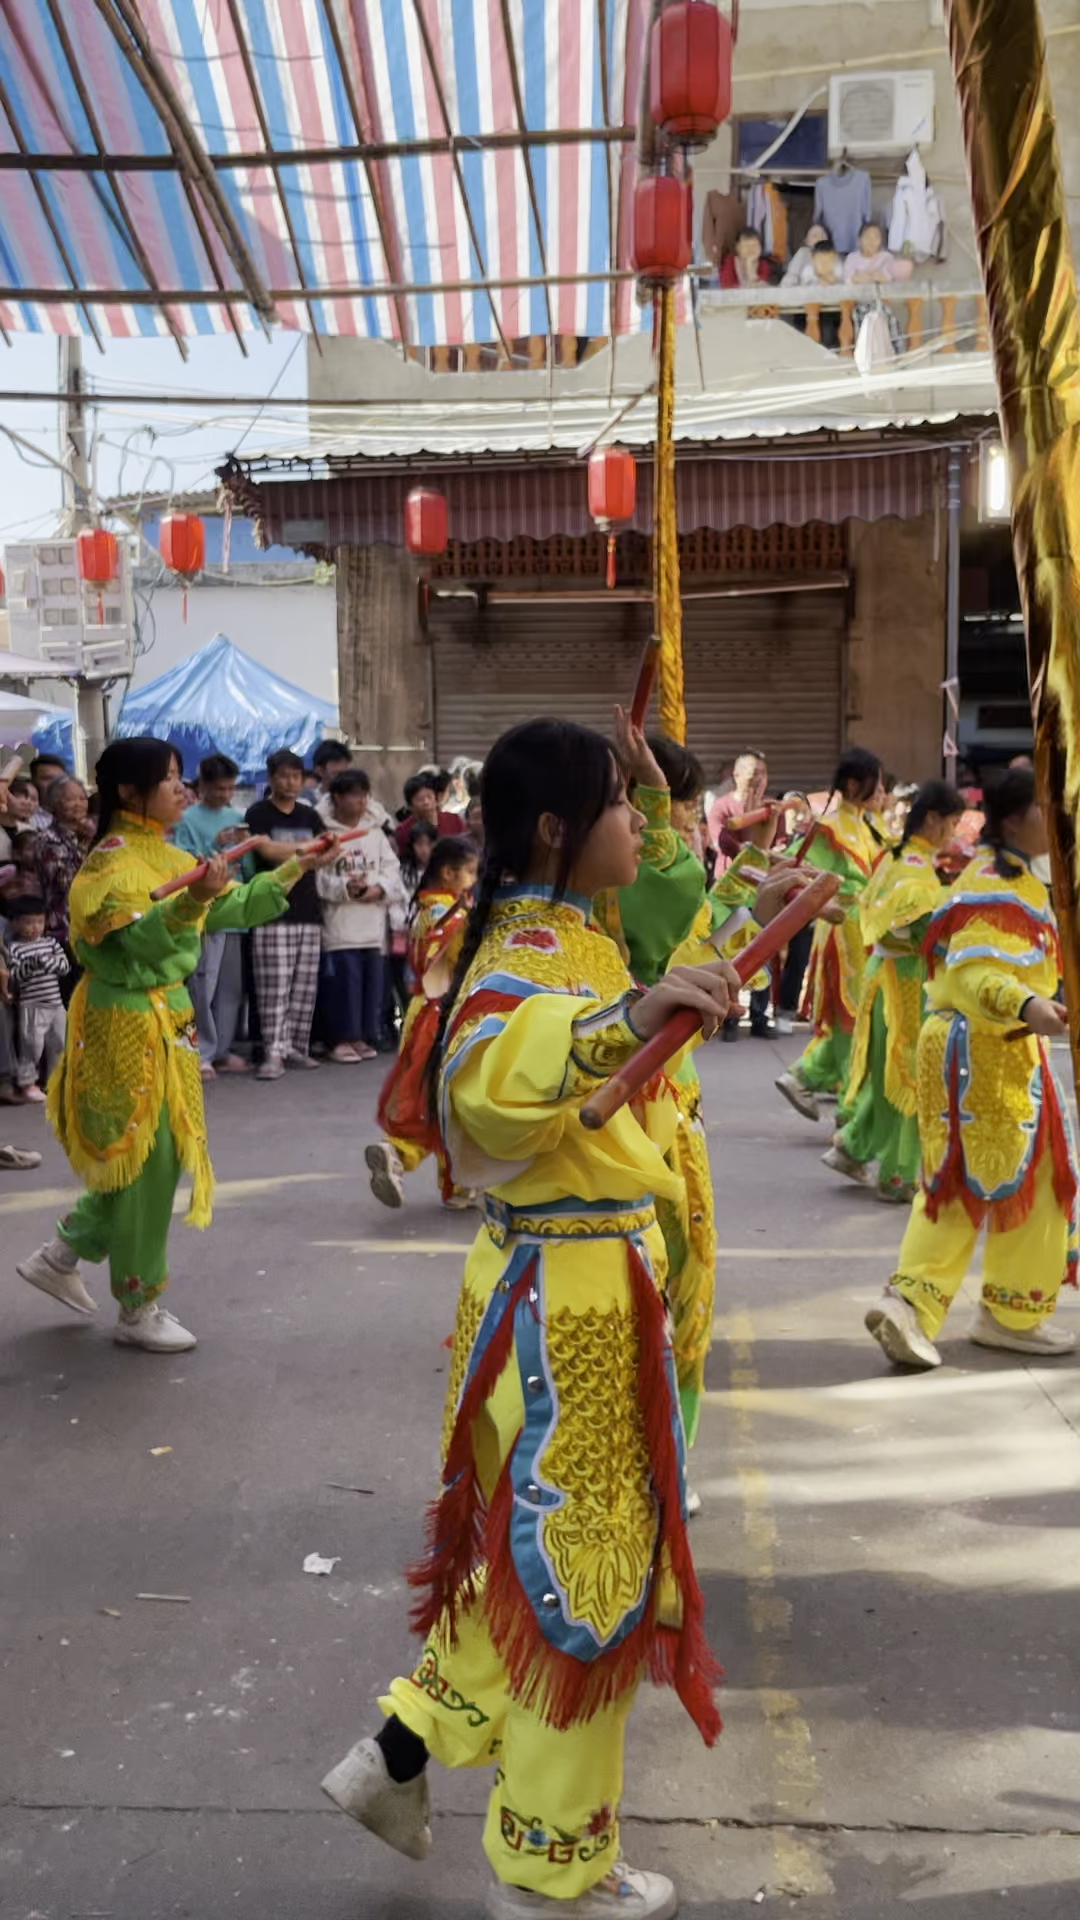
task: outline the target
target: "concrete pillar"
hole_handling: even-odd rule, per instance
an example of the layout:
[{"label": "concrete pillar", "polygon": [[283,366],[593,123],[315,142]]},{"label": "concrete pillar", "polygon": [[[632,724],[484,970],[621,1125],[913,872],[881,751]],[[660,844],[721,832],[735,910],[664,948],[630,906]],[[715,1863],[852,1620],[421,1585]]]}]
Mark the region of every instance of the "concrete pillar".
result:
[{"label": "concrete pillar", "polygon": [[369,772],[376,795],[391,808],[400,803],[403,780],[434,755],[430,649],[418,617],[417,562],[401,550],[383,545],[368,547],[341,546],[337,551],[337,618],[340,724],[354,748],[356,760]]},{"label": "concrete pillar", "polygon": [[854,608],[848,631],[845,740],[879,753],[887,768],[902,778],[921,781],[940,775],[942,726],[941,683],[945,676],[946,595],[944,527],[930,514],[918,519],[848,523],[848,552],[854,575]]}]

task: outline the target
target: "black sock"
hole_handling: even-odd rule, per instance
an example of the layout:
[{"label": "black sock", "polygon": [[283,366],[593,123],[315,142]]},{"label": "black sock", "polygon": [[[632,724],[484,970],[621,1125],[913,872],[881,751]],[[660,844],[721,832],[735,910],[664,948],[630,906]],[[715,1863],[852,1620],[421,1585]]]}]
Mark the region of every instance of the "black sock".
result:
[{"label": "black sock", "polygon": [[391,1780],[399,1784],[404,1784],[418,1777],[427,1765],[429,1756],[424,1742],[395,1716],[390,1716],[375,1739],[382,1752]]}]

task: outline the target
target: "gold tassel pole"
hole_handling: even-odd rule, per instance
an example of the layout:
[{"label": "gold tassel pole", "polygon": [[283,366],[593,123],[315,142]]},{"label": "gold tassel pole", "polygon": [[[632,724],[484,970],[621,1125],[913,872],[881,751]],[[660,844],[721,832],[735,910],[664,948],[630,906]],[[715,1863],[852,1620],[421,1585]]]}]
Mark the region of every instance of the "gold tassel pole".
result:
[{"label": "gold tassel pole", "polygon": [[1024,613],[1039,789],[1050,829],[1055,906],[1062,939],[1074,1077],[1080,1092],[1080,858],[1076,825],[1080,794],[1080,322],[1062,175],[1046,66],[1046,49],[1037,0],[947,0],[949,35],[986,293],[1004,439],[1011,472],[1014,551]]},{"label": "gold tassel pole", "polygon": [[673,437],[675,394],[676,326],[674,286],[664,286],[657,294],[658,361],[658,390],[654,493],[654,619],[659,642],[659,725],[664,735],[685,744],[686,732],[683,674],[681,609],[675,487],[675,453]]}]

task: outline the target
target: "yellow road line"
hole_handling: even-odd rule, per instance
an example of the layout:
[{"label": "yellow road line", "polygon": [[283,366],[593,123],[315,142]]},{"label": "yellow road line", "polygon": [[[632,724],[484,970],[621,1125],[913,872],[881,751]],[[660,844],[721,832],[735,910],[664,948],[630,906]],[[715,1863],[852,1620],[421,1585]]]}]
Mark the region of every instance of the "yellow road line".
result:
[{"label": "yellow road line", "polygon": [[[345,1179],[347,1174],[332,1172],[307,1172],[288,1175],[219,1182],[215,1185],[214,1203],[229,1206],[273,1191],[282,1186]],[[77,1187],[56,1187],[6,1194],[0,1200],[0,1216],[57,1210],[72,1207],[83,1190]],[[173,1212],[185,1213],[188,1205],[187,1193],[183,1189],[177,1194]]]},{"label": "yellow road line", "polygon": [[[775,1565],[778,1534],[767,1474],[761,1465],[751,1408],[759,1383],[754,1354],[754,1327],[750,1314],[742,1310],[729,1317],[726,1334],[731,1356],[732,1420],[735,1436],[735,1473],[742,1503],[750,1566],[747,1583],[747,1609],[754,1642],[758,1696],[771,1738],[776,1820],[822,1823],[823,1811],[811,1736],[798,1695],[783,1684],[791,1633],[790,1603],[776,1591]],[[778,1824],[772,1833],[778,1890],[795,1895],[828,1895],[834,1891],[831,1879],[815,1847],[796,1831]]]}]

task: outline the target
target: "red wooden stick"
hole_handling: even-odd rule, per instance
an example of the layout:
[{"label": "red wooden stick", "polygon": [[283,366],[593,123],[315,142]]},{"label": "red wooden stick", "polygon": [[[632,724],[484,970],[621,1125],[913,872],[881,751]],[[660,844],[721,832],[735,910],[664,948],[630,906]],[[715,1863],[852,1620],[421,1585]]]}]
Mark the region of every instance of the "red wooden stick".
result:
[{"label": "red wooden stick", "polygon": [[[589,1130],[599,1130],[625,1104],[632,1099],[701,1028],[701,1014],[690,1008],[674,1014],[659,1032],[645,1042],[633,1058],[589,1097],[580,1110],[581,1123]],[[822,871],[806,888],[800,889],[732,962],[743,984],[776,956],[794,934],[811,921],[840,889],[839,876]]]},{"label": "red wooden stick", "polygon": [[810,827],[794,860],[794,866],[798,867],[802,865],[821,827],[821,818],[814,818]]},{"label": "red wooden stick", "polygon": [[[163,883],[151,892],[151,901],[158,902],[186,889],[205,875],[210,862],[204,860],[185,872]],[[326,832],[310,843],[297,843],[297,851],[302,845],[325,852],[335,840],[339,843],[359,838],[370,829],[366,827],[360,827],[337,835]],[[228,864],[232,864],[257,847],[260,843],[262,835],[244,840],[226,851],[224,856]]]},{"label": "red wooden stick", "polygon": [[630,714],[631,724],[638,730],[644,729],[649,705],[658,667],[660,650],[660,637],[654,634],[647,642],[641,661]]}]

